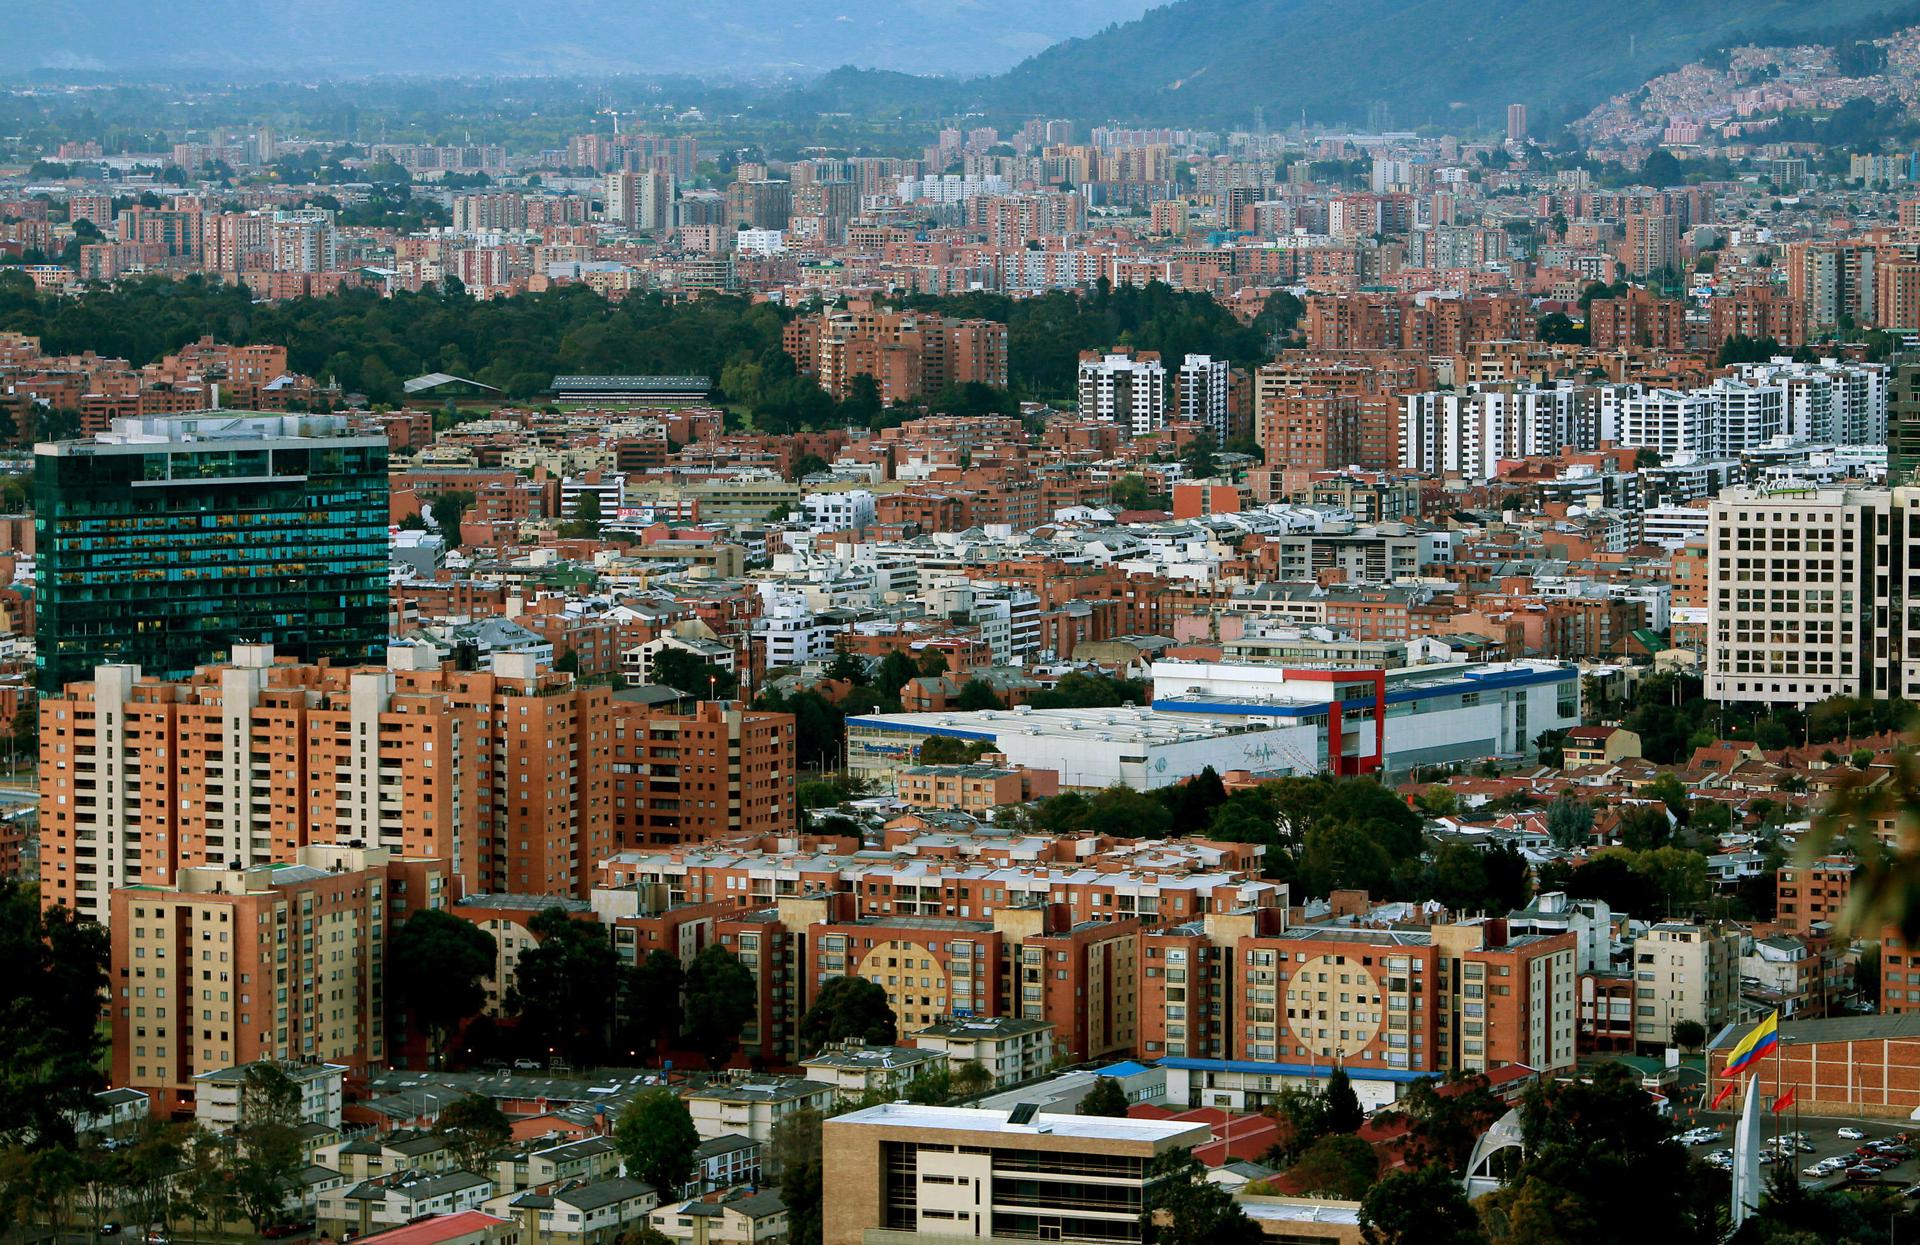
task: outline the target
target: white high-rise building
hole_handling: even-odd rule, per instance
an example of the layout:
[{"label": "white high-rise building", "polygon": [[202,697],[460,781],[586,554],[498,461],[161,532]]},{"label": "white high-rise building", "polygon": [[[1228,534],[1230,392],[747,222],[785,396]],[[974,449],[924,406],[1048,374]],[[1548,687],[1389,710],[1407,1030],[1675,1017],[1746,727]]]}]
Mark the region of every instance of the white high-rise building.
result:
[{"label": "white high-rise building", "polygon": [[1167,420],[1164,367],[1157,353],[1144,352],[1136,354],[1110,353],[1080,360],[1078,374],[1078,404],[1080,415],[1122,425],[1131,436],[1146,436],[1165,427]]},{"label": "white high-rise building", "polygon": [[1859,445],[1884,443],[1887,434],[1889,368],[1883,364],[1845,362],[1828,358],[1812,364],[1778,357],[1766,363],[1741,365],[1738,376],[1744,381],[1782,386],[1786,395],[1784,433],[1798,440],[1824,444]]},{"label": "white high-rise building", "polygon": [[1714,400],[1707,392],[1664,389],[1643,390],[1638,386],[1609,386],[1603,391],[1601,437],[1622,446],[1652,448],[1665,457],[1686,453],[1712,456],[1716,448]]},{"label": "white high-rise building", "polygon": [[1207,355],[1187,354],[1177,376],[1179,414],[1182,421],[1202,423],[1212,430],[1217,443],[1224,443],[1228,435],[1229,401],[1229,364],[1224,360],[1216,360]]},{"label": "white high-rise building", "polygon": [[1874,698],[1911,697],[1920,681],[1920,661],[1906,660],[1906,602],[1920,600],[1920,569],[1906,569],[1907,525],[1915,517],[1920,491],[1909,489],[1794,488],[1771,492],[1738,486],[1724,490],[1709,506],[1708,543],[1709,590],[1706,695],[1715,700],[1803,706],[1838,695]]},{"label": "white high-rise building", "polygon": [[1598,425],[1593,418],[1592,393],[1569,385],[1549,388],[1474,387],[1465,392],[1449,391],[1406,395],[1401,412],[1401,466],[1434,474],[1451,474],[1479,483],[1497,475],[1499,460],[1554,453],[1563,448],[1593,449]]},{"label": "white high-rise building", "polygon": [[1713,401],[1713,450],[1723,455],[1736,455],[1766,443],[1785,430],[1786,391],[1783,386],[1742,382],[1722,377],[1704,391]]}]

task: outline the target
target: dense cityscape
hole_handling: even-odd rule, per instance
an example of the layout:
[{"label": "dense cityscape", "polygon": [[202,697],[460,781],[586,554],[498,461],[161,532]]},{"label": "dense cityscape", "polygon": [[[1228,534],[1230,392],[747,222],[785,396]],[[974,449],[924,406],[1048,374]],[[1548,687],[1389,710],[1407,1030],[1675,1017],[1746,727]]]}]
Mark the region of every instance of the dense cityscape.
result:
[{"label": "dense cityscape", "polygon": [[[264,3],[274,31],[235,32],[228,65],[113,0],[88,0],[86,32],[34,12],[0,53],[0,742],[0,1230],[3,1242],[349,1240],[387,1245],[1648,1245],[1834,1245],[1920,1238],[1920,24],[1879,2],[1620,5],[1617,19],[1544,1],[1499,29],[1477,6],[1282,0],[1082,1],[1034,16],[995,0],[905,26],[863,3],[782,25],[755,6],[555,7],[563,48],[489,0],[490,46],[461,29],[405,72],[350,13]],[[632,20],[677,43],[648,63]]]}]

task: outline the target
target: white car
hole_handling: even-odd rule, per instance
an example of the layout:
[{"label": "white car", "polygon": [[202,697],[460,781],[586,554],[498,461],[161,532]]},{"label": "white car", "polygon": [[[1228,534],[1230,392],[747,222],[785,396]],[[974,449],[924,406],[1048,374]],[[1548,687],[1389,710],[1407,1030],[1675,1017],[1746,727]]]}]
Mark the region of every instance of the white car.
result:
[{"label": "white car", "polygon": [[1850,1126],[1838,1128],[1837,1135],[1842,1139],[1858,1141],[1866,1138],[1867,1134],[1864,1130]]}]

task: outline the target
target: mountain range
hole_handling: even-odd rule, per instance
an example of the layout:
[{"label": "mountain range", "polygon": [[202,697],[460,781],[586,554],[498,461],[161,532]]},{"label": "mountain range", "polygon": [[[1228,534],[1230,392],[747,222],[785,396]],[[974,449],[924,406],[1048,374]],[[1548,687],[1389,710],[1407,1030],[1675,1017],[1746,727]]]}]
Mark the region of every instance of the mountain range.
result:
[{"label": "mountain range", "polygon": [[1063,39],[1141,14],[1148,0],[672,0],[23,0],[9,11],[0,45],[0,71],[63,69],[118,73],[185,72],[291,80],[364,74],[692,74],[736,77],[811,76],[838,66],[965,76],[997,72]]},{"label": "mountain range", "polygon": [[1721,46],[1761,32],[1827,39],[1835,35],[1880,34],[1920,19],[1914,0],[1606,0],[1526,0],[1522,3],[1488,3],[1483,0],[1178,0],[1106,31],[1056,44],[981,87],[980,97],[991,106],[1021,111],[1167,122],[1247,124],[1257,106],[1276,125],[1305,114],[1316,121],[1379,119],[1395,125],[1498,123],[1510,102],[1526,102],[1542,119],[1580,109]]},{"label": "mountain range", "polygon": [[1744,40],[1867,38],[1920,22],[1920,0],[1177,0],[1149,10],[1148,0],[468,0],[42,0],[15,6],[0,44],[0,72],[47,69],[203,74],[301,81],[369,74],[697,75],[738,82],[785,83],[788,112],[860,110],[946,115],[979,110],[1002,118],[1029,115],[1217,126],[1309,121],[1397,126],[1498,127],[1510,102],[1529,104],[1539,131],[1714,49]]}]

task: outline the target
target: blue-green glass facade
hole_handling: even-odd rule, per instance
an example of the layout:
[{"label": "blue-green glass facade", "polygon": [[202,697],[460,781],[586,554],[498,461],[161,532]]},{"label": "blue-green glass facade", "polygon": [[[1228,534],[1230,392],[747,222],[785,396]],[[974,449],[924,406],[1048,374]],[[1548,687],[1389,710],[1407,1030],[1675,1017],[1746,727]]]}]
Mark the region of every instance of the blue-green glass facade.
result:
[{"label": "blue-green glass facade", "polygon": [[388,452],[384,438],[360,436],[229,436],[153,441],[83,441],[37,446],[34,481],[37,563],[36,635],[38,685],[44,694],[91,675],[97,663],[133,663],[152,676],[183,678],[197,666],[227,659],[235,643],[271,642],[279,653],[307,660],[370,661],[380,658],[387,634]]}]

